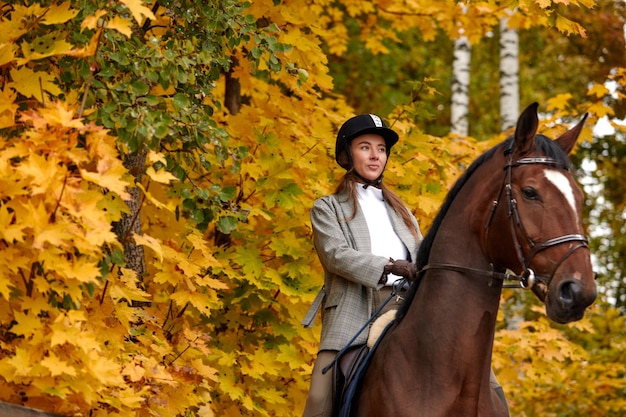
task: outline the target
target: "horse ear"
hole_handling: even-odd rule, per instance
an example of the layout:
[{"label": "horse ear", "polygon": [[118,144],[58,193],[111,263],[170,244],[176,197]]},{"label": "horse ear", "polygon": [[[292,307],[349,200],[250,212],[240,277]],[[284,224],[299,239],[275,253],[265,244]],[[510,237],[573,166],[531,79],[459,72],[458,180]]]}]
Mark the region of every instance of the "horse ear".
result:
[{"label": "horse ear", "polygon": [[514,134],[515,146],[520,153],[527,153],[534,144],[534,140],[538,127],[538,118],[537,113],[538,103],[535,102],[531,104],[523,111],[518,120]]},{"label": "horse ear", "polygon": [[570,153],[574,147],[585,123],[588,113],[586,113],[578,124],[566,132],[554,141],[559,145],[560,148],[564,150],[566,154]]}]

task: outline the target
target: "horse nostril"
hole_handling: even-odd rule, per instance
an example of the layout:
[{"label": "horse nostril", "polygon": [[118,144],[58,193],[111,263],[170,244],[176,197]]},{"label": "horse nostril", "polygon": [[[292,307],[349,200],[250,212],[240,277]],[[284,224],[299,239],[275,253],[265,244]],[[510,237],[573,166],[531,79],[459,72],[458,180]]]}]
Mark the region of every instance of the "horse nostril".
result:
[{"label": "horse nostril", "polygon": [[573,304],[576,294],[580,289],[580,285],[578,281],[572,280],[562,282],[559,286],[559,292],[558,292],[560,300],[565,304]]}]

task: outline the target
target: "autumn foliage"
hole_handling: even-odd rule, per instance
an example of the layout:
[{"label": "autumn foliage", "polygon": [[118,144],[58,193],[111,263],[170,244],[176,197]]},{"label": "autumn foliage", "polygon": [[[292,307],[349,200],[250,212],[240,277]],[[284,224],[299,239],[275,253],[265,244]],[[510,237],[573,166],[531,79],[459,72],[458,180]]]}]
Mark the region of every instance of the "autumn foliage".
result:
[{"label": "autumn foliage", "polygon": [[[308,213],[314,199],[331,191],[339,172],[332,157],[336,127],[353,111],[333,88],[327,54],[342,55],[351,39],[343,23],[350,19],[361,21],[359,36],[374,53],[387,53],[386,42],[398,42],[401,30],[419,30],[428,41],[440,30],[452,39],[461,21],[473,39],[480,39],[505,9],[488,3],[470,7],[467,14],[460,5],[429,3],[408,11],[394,2],[286,2],[220,0],[203,6],[193,1],[0,1],[0,388],[0,400],[71,416],[290,416],[299,414],[305,400],[319,329],[305,330],[299,324],[321,284],[321,272],[312,245]],[[555,329],[542,318],[499,332],[494,365],[515,409],[528,416],[554,414],[547,400],[539,412],[528,405],[540,377],[558,398],[574,375],[603,372],[589,364],[594,353],[623,364],[623,339],[602,342],[598,309],[589,320],[567,329]],[[476,155],[502,136],[487,141],[426,135],[414,122],[419,106],[405,102],[385,117],[403,137],[393,151],[385,180],[400,193],[426,230],[450,184]],[[589,89],[589,102],[574,107],[569,96],[557,96],[546,104],[545,133],[565,129],[559,122],[585,108],[595,119],[611,112],[602,99],[611,93],[598,84]],[[551,2],[519,2],[518,27],[529,27],[533,17],[566,33],[581,34],[584,28],[564,17]],[[623,366],[612,366],[612,376],[588,381],[607,400],[623,389]],[[595,402],[589,401],[587,415],[603,415]],[[611,75],[619,83],[626,84],[623,69]],[[424,79],[422,94],[437,95]],[[611,403],[611,413],[626,409],[625,404]],[[543,350],[539,367],[530,352]]]}]

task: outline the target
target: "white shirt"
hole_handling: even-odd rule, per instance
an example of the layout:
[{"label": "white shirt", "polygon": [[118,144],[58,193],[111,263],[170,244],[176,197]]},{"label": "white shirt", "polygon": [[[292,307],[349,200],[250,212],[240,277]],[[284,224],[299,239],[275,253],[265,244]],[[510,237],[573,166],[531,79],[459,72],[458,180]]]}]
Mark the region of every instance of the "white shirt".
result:
[{"label": "white shirt", "polygon": [[[371,245],[371,253],[396,260],[403,259],[408,259],[408,251],[398,236],[393,228],[381,190],[375,187],[371,186],[364,189],[362,183],[357,186],[358,194],[358,200],[360,207],[364,214],[369,230]],[[389,286],[402,277],[390,273],[386,285]]]}]

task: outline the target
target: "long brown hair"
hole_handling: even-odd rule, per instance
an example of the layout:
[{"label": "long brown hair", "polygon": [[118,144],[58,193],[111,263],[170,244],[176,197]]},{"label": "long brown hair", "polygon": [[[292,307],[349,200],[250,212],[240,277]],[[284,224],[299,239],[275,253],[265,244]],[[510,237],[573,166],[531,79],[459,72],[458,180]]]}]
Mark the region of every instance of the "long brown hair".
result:
[{"label": "long brown hair", "polygon": [[[395,212],[400,215],[404,223],[414,237],[417,243],[419,240],[419,234],[413,222],[409,211],[399,197],[382,182],[377,187],[381,189],[384,200],[389,203]],[[347,220],[351,220],[355,217],[358,207],[358,194],[357,187],[359,180],[350,169],[342,178],[335,191],[336,194],[342,194],[346,193],[353,204],[353,209],[352,216]]]}]

